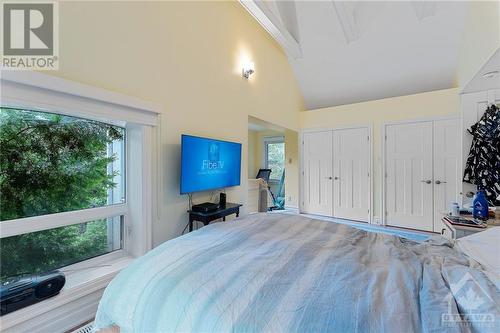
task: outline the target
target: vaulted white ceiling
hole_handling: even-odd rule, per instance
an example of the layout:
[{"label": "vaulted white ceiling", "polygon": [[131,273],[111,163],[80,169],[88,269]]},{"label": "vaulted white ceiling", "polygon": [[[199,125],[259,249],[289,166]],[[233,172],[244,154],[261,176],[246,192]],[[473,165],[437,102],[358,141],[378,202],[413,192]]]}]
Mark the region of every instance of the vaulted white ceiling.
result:
[{"label": "vaulted white ceiling", "polygon": [[240,1],[254,16],[280,43],[287,53],[305,100],[306,108],[311,109],[346,104],[448,88],[456,86],[459,51],[461,46],[467,3],[462,1],[450,2],[425,1],[421,0],[381,2],[376,1]]}]

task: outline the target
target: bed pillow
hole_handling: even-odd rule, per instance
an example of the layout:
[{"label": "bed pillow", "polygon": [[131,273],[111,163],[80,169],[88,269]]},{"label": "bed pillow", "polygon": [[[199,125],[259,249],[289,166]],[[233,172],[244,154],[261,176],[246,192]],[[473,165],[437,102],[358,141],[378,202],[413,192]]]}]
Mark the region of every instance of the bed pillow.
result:
[{"label": "bed pillow", "polygon": [[497,278],[500,277],[500,226],[498,227],[490,227],[486,230],[458,239],[456,243],[461,250],[469,257],[481,264],[489,273],[493,273]]}]

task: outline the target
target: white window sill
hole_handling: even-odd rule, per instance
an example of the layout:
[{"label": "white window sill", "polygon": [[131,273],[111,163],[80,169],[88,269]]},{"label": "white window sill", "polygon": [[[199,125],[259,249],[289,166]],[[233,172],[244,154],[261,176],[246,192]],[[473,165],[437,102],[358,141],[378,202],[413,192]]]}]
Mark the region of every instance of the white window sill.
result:
[{"label": "white window sill", "polygon": [[[110,260],[96,267],[92,267],[72,272],[68,272],[62,269],[66,276],[66,282],[65,286],[61,292],[61,294],[66,291],[73,293],[77,290],[82,289],[87,289],[88,287],[97,285],[100,281],[109,279],[110,280],[121,270],[127,266],[134,258],[127,256],[121,256]],[[109,283],[109,281],[105,284]]]},{"label": "white window sill", "polygon": [[[81,323],[93,318],[103,291],[116,274],[130,263],[134,258],[127,256],[121,251],[101,257],[108,257],[107,262],[98,257],[60,270],[66,271],[66,284],[58,295],[27,307],[0,317],[0,326],[3,333],[32,331],[47,332],[66,331]],[[98,267],[92,262],[99,262]],[[85,269],[83,265],[88,265]]]}]

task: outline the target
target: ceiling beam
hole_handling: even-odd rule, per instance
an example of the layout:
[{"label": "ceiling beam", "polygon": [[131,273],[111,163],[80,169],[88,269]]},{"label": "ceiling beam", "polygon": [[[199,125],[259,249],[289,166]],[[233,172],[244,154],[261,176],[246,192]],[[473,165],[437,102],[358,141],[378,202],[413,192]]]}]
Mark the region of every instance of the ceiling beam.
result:
[{"label": "ceiling beam", "polygon": [[435,15],[436,9],[436,3],[435,1],[423,0],[412,0],[411,2],[416,16],[418,19],[420,21],[428,17],[431,17]]},{"label": "ceiling beam", "polygon": [[334,7],[343,30],[346,41],[348,43],[358,40],[361,34],[360,28],[355,18],[355,8],[357,3],[354,1],[350,2],[342,1],[332,1]]},{"label": "ceiling beam", "polygon": [[300,45],[284,26],[280,18],[275,15],[265,4],[260,1],[254,0],[239,0],[240,4],[249,12],[270,35],[282,46],[287,55],[295,59],[298,59],[302,57],[302,53]]}]

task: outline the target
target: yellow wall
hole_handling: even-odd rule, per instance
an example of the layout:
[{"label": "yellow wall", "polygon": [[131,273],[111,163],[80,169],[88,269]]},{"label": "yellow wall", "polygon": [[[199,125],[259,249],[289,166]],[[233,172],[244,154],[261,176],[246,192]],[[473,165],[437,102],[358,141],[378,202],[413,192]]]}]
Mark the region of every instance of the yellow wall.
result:
[{"label": "yellow wall", "polygon": [[332,128],[346,126],[371,124],[373,130],[372,134],[374,175],[374,216],[380,216],[381,193],[381,148],[382,144],[381,135],[381,126],[385,122],[418,119],[456,114],[458,116],[460,109],[459,88],[448,89],[418,94],[385,99],[353,104],[300,112],[301,127],[305,129],[310,128]]},{"label": "yellow wall", "polygon": [[258,131],[248,130],[248,178],[253,180],[257,174],[261,162],[259,157],[257,153],[258,147]]},{"label": "yellow wall", "polygon": [[[159,183],[159,209],[153,229],[154,245],[179,235],[187,222],[187,197],[179,195],[180,134],[185,133],[241,142],[243,146],[242,157],[242,186],[228,190],[228,201],[246,202],[248,114],[288,128],[297,129],[299,125],[299,111],[303,109],[303,101],[285,54],[267,32],[236,2],[166,2],[60,2],[60,70],[50,74],[137,97],[161,105],[164,112],[161,119],[160,172]],[[254,61],[256,73],[248,80],[241,78],[241,63],[244,58]],[[209,198],[197,193],[193,201],[202,202]]]},{"label": "yellow wall", "polygon": [[500,3],[497,1],[469,1],[465,24],[462,47],[460,52],[458,74],[458,85],[463,88],[474,76],[500,46]]}]

